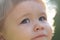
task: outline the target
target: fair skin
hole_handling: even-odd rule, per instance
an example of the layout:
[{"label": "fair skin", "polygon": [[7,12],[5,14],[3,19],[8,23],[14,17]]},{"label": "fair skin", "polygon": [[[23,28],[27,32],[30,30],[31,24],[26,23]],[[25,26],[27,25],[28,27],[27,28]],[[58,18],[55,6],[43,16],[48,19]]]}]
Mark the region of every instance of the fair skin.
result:
[{"label": "fair skin", "polygon": [[[52,34],[52,30],[50,26],[47,22],[46,12],[45,11],[44,6],[41,6],[44,4],[33,1],[24,1],[26,2],[19,3],[10,13],[6,18],[5,20],[4,27],[4,31],[2,32],[6,40],[51,40]],[[38,36],[40,37],[37,37]]]}]

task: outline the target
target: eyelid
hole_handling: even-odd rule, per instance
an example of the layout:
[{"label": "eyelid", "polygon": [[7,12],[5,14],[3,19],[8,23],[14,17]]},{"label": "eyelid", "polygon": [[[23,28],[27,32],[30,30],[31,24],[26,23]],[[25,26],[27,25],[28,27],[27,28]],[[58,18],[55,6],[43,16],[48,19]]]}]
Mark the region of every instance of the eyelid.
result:
[{"label": "eyelid", "polygon": [[39,19],[39,21],[47,21],[47,18],[44,16],[40,16]]},{"label": "eyelid", "polygon": [[29,18],[27,18],[23,19],[20,23],[20,24],[24,24],[30,22]]},{"label": "eyelid", "polygon": [[44,17],[45,20],[47,20],[47,17],[43,16],[41,17]]},{"label": "eyelid", "polygon": [[46,18],[47,20],[47,16],[45,12],[42,12],[41,14],[40,12],[38,16],[41,17],[42,16]]}]

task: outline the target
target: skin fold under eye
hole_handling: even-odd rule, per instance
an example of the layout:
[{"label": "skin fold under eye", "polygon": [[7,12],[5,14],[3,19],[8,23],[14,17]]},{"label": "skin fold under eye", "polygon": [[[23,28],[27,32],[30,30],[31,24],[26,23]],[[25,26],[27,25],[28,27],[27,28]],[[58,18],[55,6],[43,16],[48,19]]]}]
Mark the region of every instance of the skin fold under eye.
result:
[{"label": "skin fold under eye", "polygon": [[39,21],[46,21],[47,20],[46,17],[42,16],[39,18]]},{"label": "skin fold under eye", "polygon": [[20,24],[25,24],[30,22],[31,21],[27,18],[26,18],[22,20]]}]

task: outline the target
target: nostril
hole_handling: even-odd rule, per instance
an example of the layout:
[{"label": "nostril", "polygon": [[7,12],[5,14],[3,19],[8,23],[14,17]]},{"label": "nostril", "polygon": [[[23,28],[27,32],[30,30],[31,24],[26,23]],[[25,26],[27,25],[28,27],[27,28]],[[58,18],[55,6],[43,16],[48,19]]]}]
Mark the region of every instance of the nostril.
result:
[{"label": "nostril", "polygon": [[35,29],[38,30],[39,30],[39,28]]},{"label": "nostril", "polygon": [[36,27],[35,26],[34,31],[37,31],[44,30],[44,27]]},{"label": "nostril", "polygon": [[43,26],[42,28],[41,26],[41,30],[44,30]]},{"label": "nostril", "polygon": [[44,30],[44,28],[42,27],[40,28],[36,28],[37,32],[39,30]]},{"label": "nostril", "polygon": [[45,29],[45,27],[37,24],[33,26],[35,27],[33,29],[36,33],[36,31],[40,31]]},{"label": "nostril", "polygon": [[33,31],[34,30],[35,31],[39,31],[39,28],[38,27],[34,27]]}]

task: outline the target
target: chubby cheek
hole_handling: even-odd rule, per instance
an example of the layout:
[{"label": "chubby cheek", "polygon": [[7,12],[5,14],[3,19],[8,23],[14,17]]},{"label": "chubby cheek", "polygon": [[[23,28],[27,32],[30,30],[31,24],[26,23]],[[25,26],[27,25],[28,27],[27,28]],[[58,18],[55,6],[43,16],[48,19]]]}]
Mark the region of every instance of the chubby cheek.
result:
[{"label": "chubby cheek", "polygon": [[52,28],[50,28],[50,30],[48,34],[49,35],[49,39],[52,39],[53,34],[52,33]]},{"label": "chubby cheek", "polygon": [[52,38],[53,33],[52,35],[52,29],[50,25],[47,25],[48,37],[49,40],[53,39]]},{"label": "chubby cheek", "polygon": [[32,36],[32,29],[30,25],[25,26],[27,25],[21,25],[16,28],[17,32],[16,30],[16,36],[19,37],[20,40],[30,40]]}]

